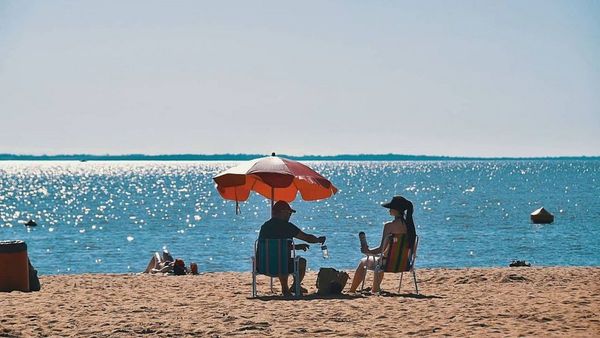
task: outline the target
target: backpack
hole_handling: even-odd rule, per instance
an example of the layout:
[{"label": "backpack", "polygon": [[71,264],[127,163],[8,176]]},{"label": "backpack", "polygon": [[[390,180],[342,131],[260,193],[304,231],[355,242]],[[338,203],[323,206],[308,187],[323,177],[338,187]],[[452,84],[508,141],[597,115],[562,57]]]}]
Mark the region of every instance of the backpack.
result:
[{"label": "backpack", "polygon": [[317,278],[316,285],[317,289],[318,289],[317,293],[321,295],[333,295],[340,294],[344,288],[350,276],[345,272],[337,270],[333,268],[320,268]]}]

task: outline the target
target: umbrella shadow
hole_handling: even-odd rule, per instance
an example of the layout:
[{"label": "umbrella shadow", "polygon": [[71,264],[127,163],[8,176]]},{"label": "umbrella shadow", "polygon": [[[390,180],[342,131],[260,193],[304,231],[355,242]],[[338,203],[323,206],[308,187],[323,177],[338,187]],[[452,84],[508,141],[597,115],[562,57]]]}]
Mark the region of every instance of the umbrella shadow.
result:
[{"label": "umbrella shadow", "polygon": [[442,299],[445,297],[434,295],[416,294],[412,293],[408,294],[400,294],[383,291],[377,295],[369,292],[365,292],[352,294],[347,294],[345,293],[333,295],[324,295],[316,293],[306,294],[301,297],[297,298],[293,296],[275,295],[268,295],[253,297],[248,297],[248,299],[254,299],[264,301],[302,301],[325,300],[329,299],[336,300],[351,300],[367,298],[371,296],[390,297],[397,297],[419,299]]}]

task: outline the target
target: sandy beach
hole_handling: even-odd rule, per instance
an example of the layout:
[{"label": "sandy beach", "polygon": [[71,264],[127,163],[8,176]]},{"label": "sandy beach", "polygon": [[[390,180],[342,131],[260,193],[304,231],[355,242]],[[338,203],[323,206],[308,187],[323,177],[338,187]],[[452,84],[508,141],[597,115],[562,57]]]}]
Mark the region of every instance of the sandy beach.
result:
[{"label": "sandy beach", "polygon": [[304,285],[310,291],[302,300],[287,299],[269,292],[268,277],[259,276],[259,298],[251,299],[251,273],[207,273],[195,276],[129,275],[61,275],[41,277],[42,291],[30,293],[14,292],[0,294],[0,337],[57,336],[115,337],[146,336],[191,336],[214,337],[237,335],[254,336],[433,336],[574,336],[591,337],[600,335],[600,268],[582,267],[547,267],[543,268],[434,269],[417,270],[421,295],[413,295],[413,284],[405,277],[402,293],[396,294],[397,276],[387,274],[383,286],[388,292],[378,295],[356,294],[326,298],[315,294],[315,272],[307,274]]}]

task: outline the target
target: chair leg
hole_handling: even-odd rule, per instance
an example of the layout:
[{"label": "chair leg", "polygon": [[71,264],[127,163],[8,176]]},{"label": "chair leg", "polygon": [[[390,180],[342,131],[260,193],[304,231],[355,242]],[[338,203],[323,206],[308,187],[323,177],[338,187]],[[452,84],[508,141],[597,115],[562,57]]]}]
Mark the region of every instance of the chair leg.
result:
[{"label": "chair leg", "polygon": [[273,284],[273,277],[270,277],[270,287],[271,293],[274,293]]},{"label": "chair leg", "polygon": [[296,298],[300,298],[302,296],[301,293],[300,288],[301,288],[300,284],[299,271],[299,260],[300,259],[296,258],[294,260],[294,276],[295,292],[295,296]]},{"label": "chair leg", "polygon": [[414,269],[412,270],[415,287],[417,296],[419,294],[417,282],[416,273]]},{"label": "chair leg", "polygon": [[252,297],[255,298],[257,293],[256,288],[256,264],[255,257],[252,257]]},{"label": "chair leg", "polygon": [[297,282],[295,282],[295,296],[296,298],[300,298],[302,295],[300,289],[301,288],[299,280],[299,273],[300,272],[296,271],[295,276],[296,277],[294,277]]},{"label": "chair leg", "polygon": [[403,272],[401,272],[399,284],[398,291],[398,293],[400,293],[401,287],[403,276]]}]

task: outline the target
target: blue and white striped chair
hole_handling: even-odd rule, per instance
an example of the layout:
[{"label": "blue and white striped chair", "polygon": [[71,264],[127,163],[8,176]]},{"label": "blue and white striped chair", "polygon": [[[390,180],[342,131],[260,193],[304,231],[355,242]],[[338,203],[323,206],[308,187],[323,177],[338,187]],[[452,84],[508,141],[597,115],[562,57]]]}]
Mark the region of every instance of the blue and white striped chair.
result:
[{"label": "blue and white striped chair", "polygon": [[[257,293],[256,282],[256,276],[260,274],[271,277],[270,286],[273,293],[273,278],[286,275],[293,274],[296,281],[299,280],[299,257],[295,256],[294,243],[292,239],[259,239],[255,241],[254,250],[255,255],[252,258],[252,296],[256,297]],[[299,283],[295,283],[296,288],[295,293],[296,297],[300,297],[300,287]],[[294,263],[290,267],[290,261]]]}]

